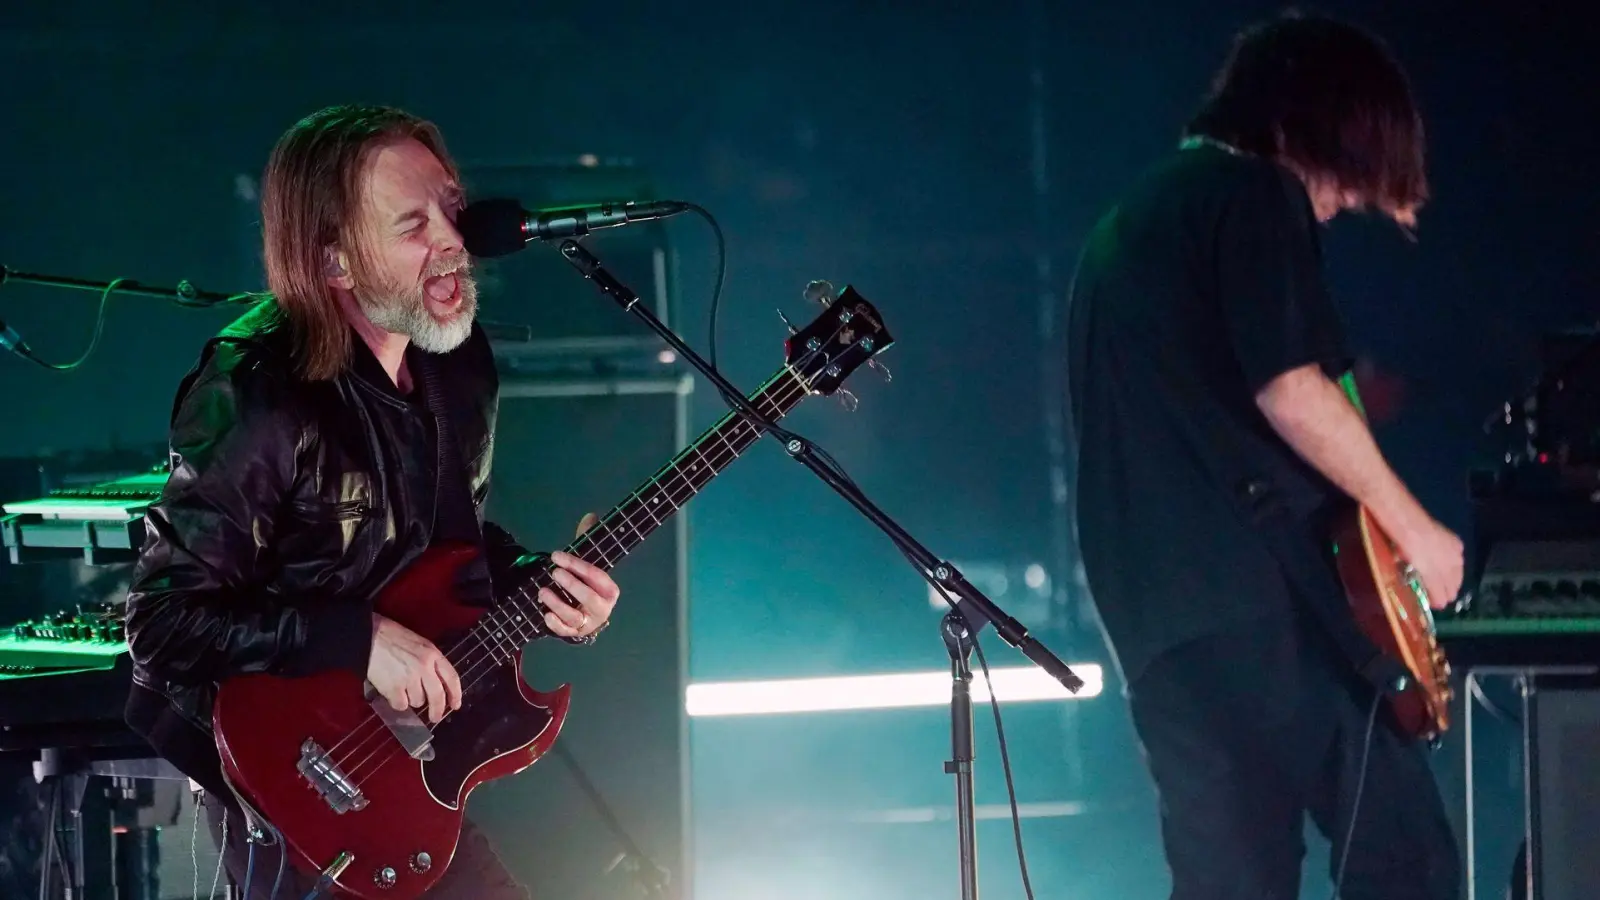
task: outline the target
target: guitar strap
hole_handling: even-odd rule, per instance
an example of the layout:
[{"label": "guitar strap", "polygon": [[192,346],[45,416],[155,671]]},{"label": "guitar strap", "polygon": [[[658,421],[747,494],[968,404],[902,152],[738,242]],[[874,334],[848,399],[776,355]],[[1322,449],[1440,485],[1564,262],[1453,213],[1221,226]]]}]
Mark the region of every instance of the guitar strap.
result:
[{"label": "guitar strap", "polygon": [[1339,377],[1337,382],[1344,391],[1350,401],[1365,422],[1368,418],[1360,398],[1353,370],[1348,370]]},{"label": "guitar strap", "polygon": [[1410,680],[1410,673],[1402,662],[1383,652],[1361,631],[1352,614],[1347,597],[1332,560],[1324,554],[1335,552],[1363,552],[1361,548],[1332,548],[1330,536],[1326,544],[1317,545],[1288,530],[1269,526],[1261,529],[1273,554],[1278,558],[1303,607],[1309,610],[1362,679],[1378,691],[1398,693]]}]

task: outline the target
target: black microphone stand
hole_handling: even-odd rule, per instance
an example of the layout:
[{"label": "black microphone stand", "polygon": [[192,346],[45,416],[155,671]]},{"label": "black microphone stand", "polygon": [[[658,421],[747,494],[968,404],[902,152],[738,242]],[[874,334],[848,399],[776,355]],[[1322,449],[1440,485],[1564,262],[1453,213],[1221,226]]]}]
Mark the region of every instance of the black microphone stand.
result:
[{"label": "black microphone stand", "polygon": [[974,730],[970,692],[971,673],[969,659],[976,637],[959,610],[953,609],[941,619],[941,635],[951,660],[953,681],[951,711],[952,758],[945,763],[944,771],[956,778],[958,840],[961,875],[961,900],[976,900],[978,895],[976,864],[975,804],[972,767]]},{"label": "black microphone stand", "polygon": [[607,873],[621,867],[629,875],[644,897],[650,900],[678,900],[670,887],[671,874],[647,856],[630,837],[565,744],[558,741],[552,748],[554,753],[566,763],[579,787],[587,796],[601,817],[606,827],[623,847],[623,852],[607,867]]},{"label": "black microphone stand", "polygon": [[[176,287],[156,287],[125,279],[116,284],[116,293],[141,295],[170,300],[184,306],[201,307],[253,302],[258,296],[251,294],[224,294],[196,289],[187,279],[179,281]],[[29,283],[47,286],[102,292],[111,286],[112,282],[99,282],[69,277],[19,272],[0,265],[0,285],[10,282]]]},{"label": "black microphone stand", "polygon": [[952,660],[952,757],[944,769],[956,777],[963,900],[977,899],[975,824],[972,775],[972,720],[968,658],[983,624],[990,623],[1002,638],[1075,694],[1085,683],[1020,624],[969,583],[955,566],[934,556],[855,487],[817,460],[809,442],[768,422],[738,391],[640,302],[637,294],[603,267],[599,260],[576,241],[568,238],[558,245],[563,257],[623,309],[635,315],[702,373],[741,415],[761,431],[780,439],[789,455],[807,467],[889,536],[936,586],[955,596],[958,604],[941,621],[941,637]]}]

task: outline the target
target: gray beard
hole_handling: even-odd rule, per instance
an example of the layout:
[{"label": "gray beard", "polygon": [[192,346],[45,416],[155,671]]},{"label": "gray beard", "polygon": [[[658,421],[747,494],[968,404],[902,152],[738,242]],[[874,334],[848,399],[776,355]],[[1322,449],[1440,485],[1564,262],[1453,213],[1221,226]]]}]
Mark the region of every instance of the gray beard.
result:
[{"label": "gray beard", "polygon": [[385,292],[377,297],[358,290],[355,294],[358,304],[372,324],[389,332],[406,335],[412,343],[425,352],[440,354],[455,350],[469,337],[476,310],[477,292],[475,280],[464,270],[457,274],[461,295],[460,312],[448,323],[440,323],[428,311],[425,304],[425,293],[421,285],[402,293]]}]

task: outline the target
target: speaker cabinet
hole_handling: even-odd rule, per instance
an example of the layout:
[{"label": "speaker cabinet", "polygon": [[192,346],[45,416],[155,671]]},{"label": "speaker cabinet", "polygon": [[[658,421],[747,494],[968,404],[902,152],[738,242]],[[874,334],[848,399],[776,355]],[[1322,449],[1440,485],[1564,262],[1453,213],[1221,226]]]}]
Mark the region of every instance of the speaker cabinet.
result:
[{"label": "speaker cabinet", "polygon": [[1535,801],[1533,857],[1535,868],[1535,897],[1539,900],[1592,900],[1600,895],[1600,853],[1595,852],[1595,841],[1600,838],[1600,684],[1563,682],[1540,678],[1536,697],[1531,760]]},{"label": "speaker cabinet", "polygon": [[[470,800],[468,815],[483,828],[513,873],[538,897],[619,898],[642,896],[633,873],[644,862],[630,856],[630,840],[654,864],[670,872],[675,896],[688,897],[688,762],[683,701],[687,668],[685,591],[686,521],[680,512],[612,569],[623,593],[610,627],[593,646],[575,647],[547,639],[526,649],[524,671],[531,686],[544,690],[571,683],[571,709],[555,750],[522,774],[481,788]],[[580,517],[588,511],[604,516],[685,446],[689,377],[674,372],[650,378],[558,382],[503,378],[488,515],[531,550],[559,549],[572,540]],[[619,836],[608,823],[613,817],[626,836]]]}]

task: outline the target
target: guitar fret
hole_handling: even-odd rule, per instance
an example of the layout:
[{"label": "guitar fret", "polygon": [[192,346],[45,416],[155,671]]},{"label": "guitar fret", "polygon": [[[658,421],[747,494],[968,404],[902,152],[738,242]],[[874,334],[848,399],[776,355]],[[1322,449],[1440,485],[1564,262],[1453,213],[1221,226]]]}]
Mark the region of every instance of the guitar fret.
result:
[{"label": "guitar fret", "polygon": [[[654,511],[650,502],[645,502],[643,498],[639,498],[639,507],[646,515],[650,516],[653,524],[652,527],[659,526],[663,521],[660,517],[656,516]],[[653,502],[660,502],[658,499]]]},{"label": "guitar fret", "polygon": [[517,637],[521,642],[525,643],[537,636],[537,632],[529,629],[526,624],[527,620],[526,615],[520,611],[520,607],[498,607],[490,611],[490,615],[501,614],[505,617],[507,626],[512,628]]},{"label": "guitar fret", "polygon": [[[625,506],[620,509],[621,515],[617,517],[633,532],[634,539],[634,543],[641,542],[645,536],[647,532],[641,531],[638,525],[634,523],[633,518],[626,510]],[[628,544],[623,542],[619,538],[619,544],[624,547],[624,552],[627,552]]]},{"label": "guitar fret", "polygon": [[[604,549],[603,551],[598,541],[592,542],[592,548],[598,558],[589,562],[603,566],[608,568],[613,565],[613,561]],[[625,553],[625,546],[614,536],[606,532],[602,536],[610,539],[617,544],[618,549]]]},{"label": "guitar fret", "polygon": [[[500,606],[513,608],[526,615],[535,638],[549,632],[543,620],[544,611],[542,604],[537,597],[537,586],[531,581],[510,593]],[[530,586],[534,589],[533,594],[528,593]]]},{"label": "guitar fret", "polygon": [[[493,639],[494,645],[491,654],[492,660],[503,651],[505,655],[505,659],[495,659],[496,663],[507,661],[515,655],[516,646],[507,641],[503,627],[496,627],[488,631],[488,636]],[[496,624],[493,618],[486,616],[488,623],[492,625]]]},{"label": "guitar fret", "polygon": [[[498,662],[496,649],[485,642],[481,634],[475,629],[469,635],[472,645],[466,648],[466,652],[469,657],[475,651],[482,651],[487,649],[489,656],[492,661]],[[460,668],[459,660],[451,659],[452,665]]]},{"label": "guitar fret", "polygon": [[739,451],[730,444],[728,443],[726,434],[719,432],[718,435],[718,439],[722,441],[723,445],[729,449],[733,453],[733,458],[737,458]]}]

